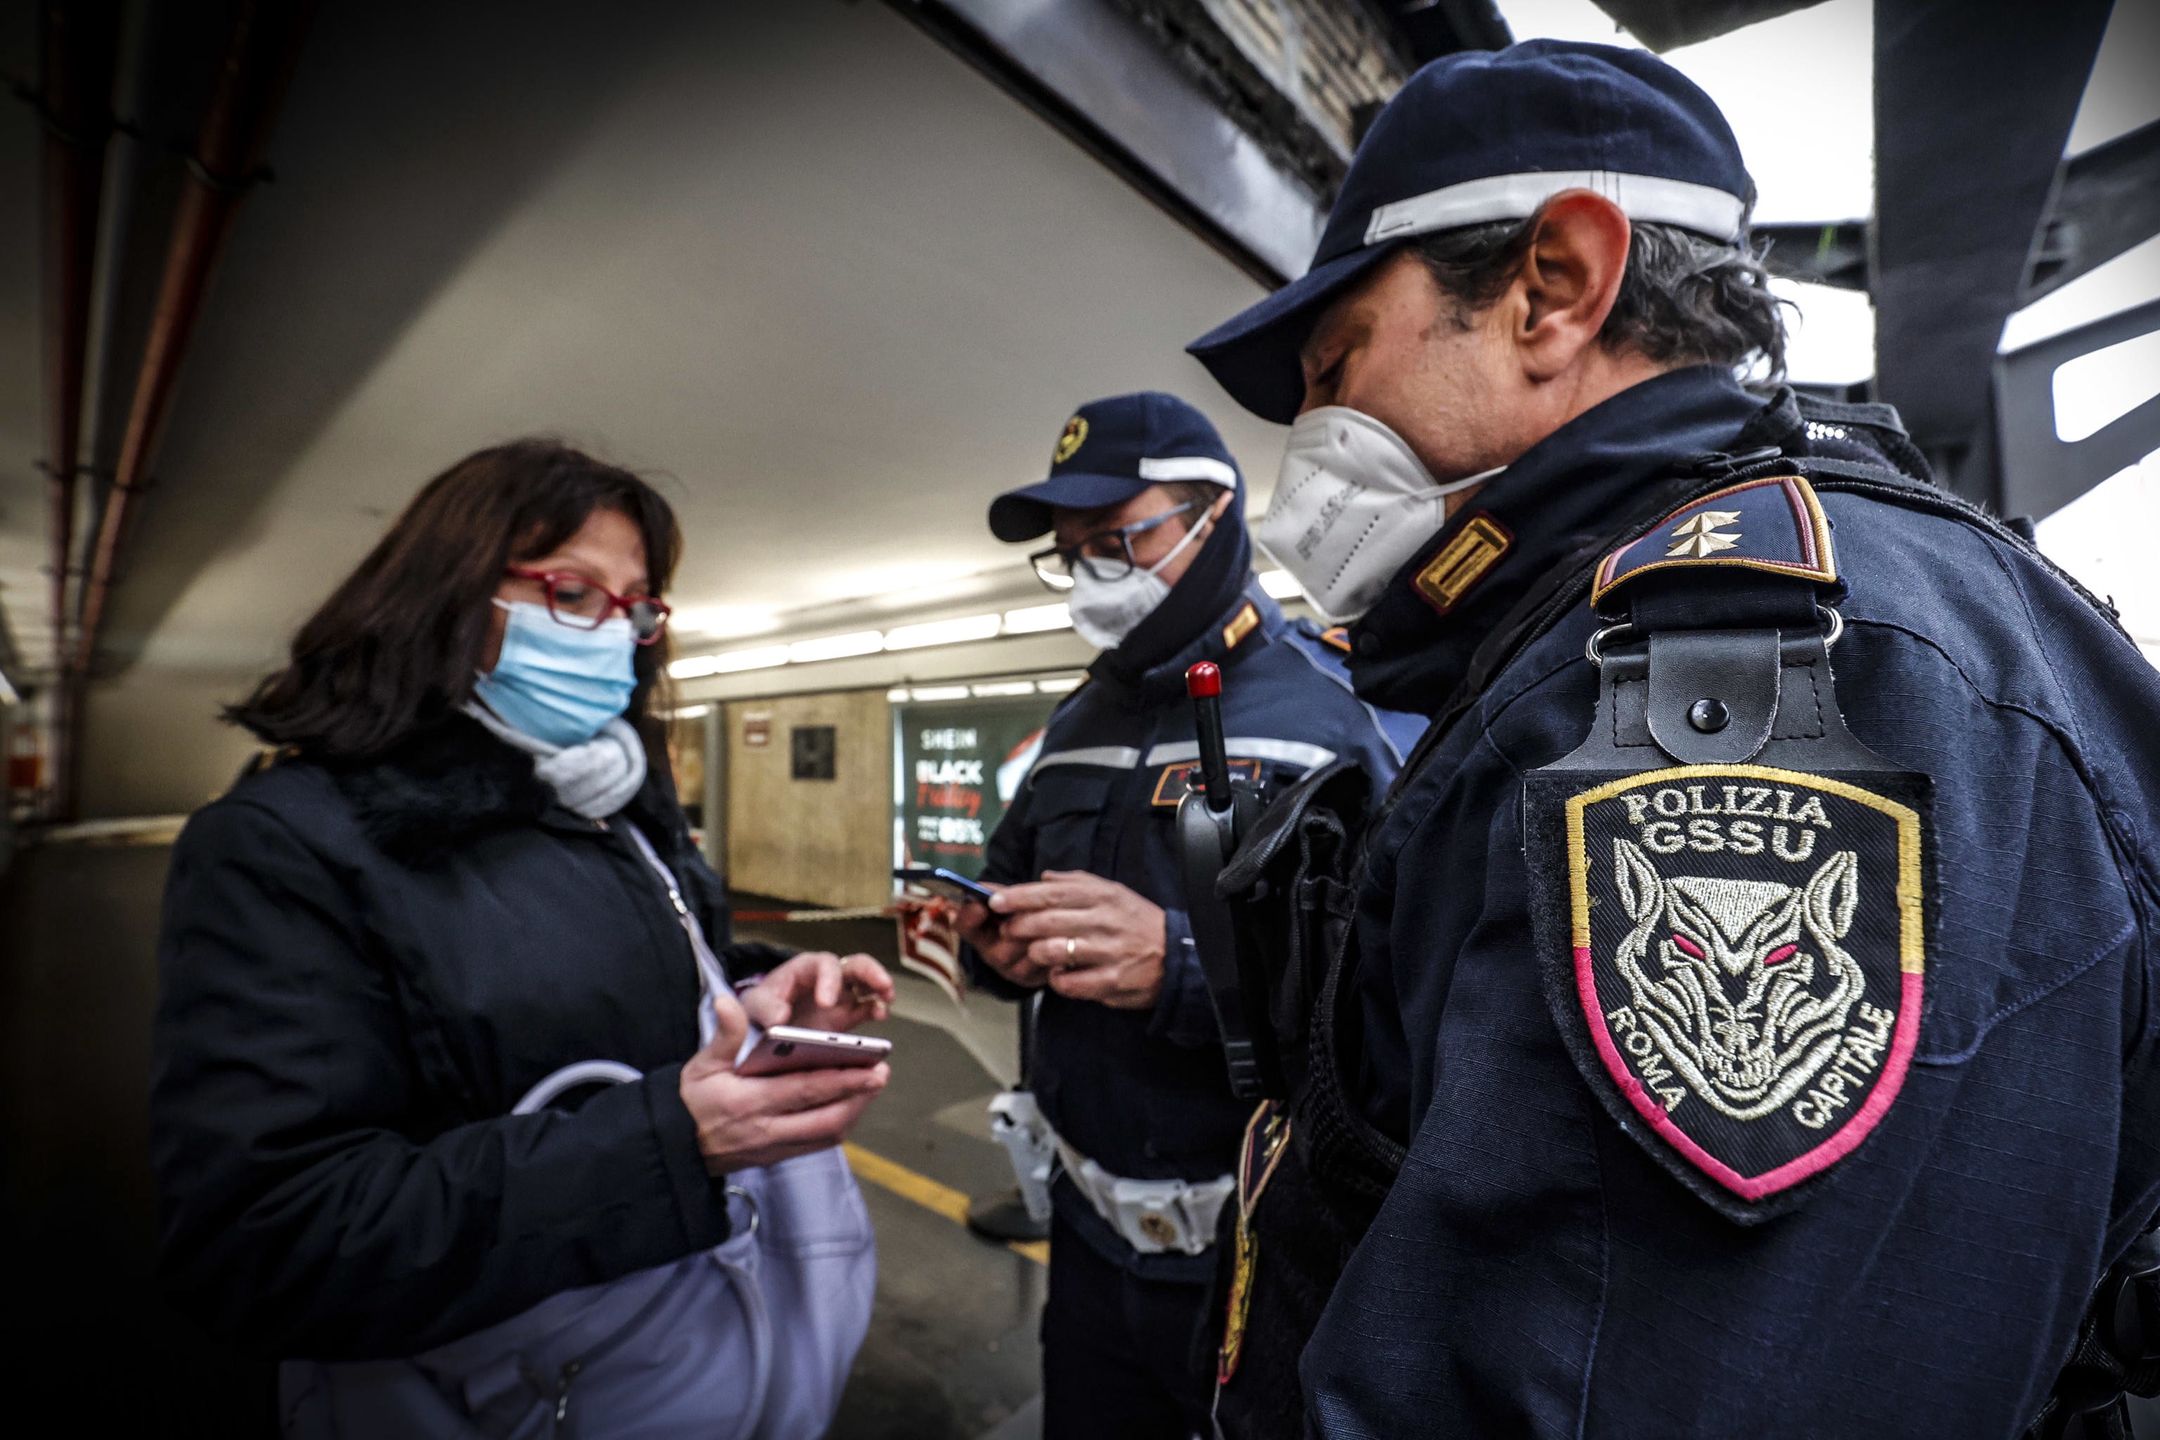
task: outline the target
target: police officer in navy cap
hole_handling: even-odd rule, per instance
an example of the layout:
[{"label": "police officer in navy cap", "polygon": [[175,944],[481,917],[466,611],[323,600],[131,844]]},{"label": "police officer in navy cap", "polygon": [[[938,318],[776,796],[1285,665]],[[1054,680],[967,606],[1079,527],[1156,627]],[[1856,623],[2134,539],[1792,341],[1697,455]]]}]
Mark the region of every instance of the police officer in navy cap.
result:
[{"label": "police officer in navy cap", "polygon": [[2080,1332],[2090,1297],[2160,1205],[2160,677],[2102,607],[2012,530],[1939,490],[1888,407],[1816,404],[1778,383],[1785,336],[1748,227],[1753,188],[1730,129],[1704,93],[1647,52],[1541,40],[1428,64],[1381,113],[1354,159],[1309,273],[1190,347],[1236,400],[1291,429],[1281,479],[1255,537],[1350,634],[1357,694],[1433,719],[1390,794],[1368,814],[1353,917],[1313,1024],[1314,1079],[1262,1126],[1239,1228],[1250,1263],[1224,1359],[1226,1432],[1383,1436],[2013,1437],[2047,1411],[2065,1359],[2115,1335],[2116,1312]]},{"label": "police officer in navy cap", "polygon": [[1218,1030],[1197,960],[1173,841],[1174,814],[1198,755],[1185,667],[1211,659],[1226,673],[1225,717],[1231,768],[1265,792],[1338,758],[1360,764],[1384,786],[1423,722],[1377,712],[1351,695],[1339,652],[1309,623],[1291,623],[1254,580],[1239,470],[1211,422],[1183,400],[1149,391],[1083,405],[1057,435],[1048,478],[997,497],[989,509],[991,531],[1009,543],[1050,538],[1030,559],[1047,587],[1066,598],[1075,630],[1103,653],[1049,722],[1038,759],[989,843],[984,878],[1000,886],[995,904],[962,912],[968,964],[978,984],[1009,999],[1041,995],[1029,1083],[1055,1136],[1061,1171],[1054,1187],[1050,1286],[1043,1331],[1046,1436],[1176,1437],[1205,1432],[1214,1374],[1216,1315],[1208,1301],[1218,1220],[1233,1190],[1229,1172],[1251,1105],[1232,1098]]}]

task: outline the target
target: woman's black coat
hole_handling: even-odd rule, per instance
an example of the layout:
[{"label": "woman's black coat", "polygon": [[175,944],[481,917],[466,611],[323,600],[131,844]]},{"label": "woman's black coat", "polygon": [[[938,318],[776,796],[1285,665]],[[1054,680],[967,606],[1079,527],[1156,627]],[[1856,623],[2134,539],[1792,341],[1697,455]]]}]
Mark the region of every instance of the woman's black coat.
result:
[{"label": "woman's black coat", "polygon": [[[671,785],[657,770],[630,808],[602,826],[558,806],[526,757],[459,716],[364,769],[288,761],[257,771],[192,819],[173,851],[160,950],[150,1139],[162,1197],[162,1270],[175,1298],[222,1334],[267,1355],[332,1359],[409,1355],[515,1314],[551,1294],[671,1261],[728,1236],[723,1188],[706,1173],[678,1086],[679,1067],[698,1047],[698,978],[688,940],[657,878],[619,827],[634,817],[672,871],[716,949],[728,936],[724,891],[694,850]],[[619,1060],[644,1073],[642,1083],[598,1087],[531,1116],[508,1114],[528,1088],[566,1063]],[[721,953],[736,974],[765,969],[773,953],[744,946]]]}]

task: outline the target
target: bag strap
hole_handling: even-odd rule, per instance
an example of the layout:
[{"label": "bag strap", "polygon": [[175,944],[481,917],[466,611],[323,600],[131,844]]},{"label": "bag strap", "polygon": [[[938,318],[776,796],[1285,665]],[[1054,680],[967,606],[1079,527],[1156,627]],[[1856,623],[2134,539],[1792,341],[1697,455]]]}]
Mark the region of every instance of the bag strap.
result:
[{"label": "bag strap", "polygon": [[[713,996],[726,987],[725,972],[681,894],[676,881],[649,840],[635,823],[623,818],[612,825],[628,833],[633,844],[664,887],[689,940],[700,976],[699,1027],[701,1044],[709,1043],[718,1024],[711,1007]],[[585,1084],[637,1082],[643,1074],[628,1064],[612,1060],[596,1059],[571,1063],[552,1072],[532,1087],[515,1105],[511,1113],[521,1115],[536,1112],[570,1090]]]}]

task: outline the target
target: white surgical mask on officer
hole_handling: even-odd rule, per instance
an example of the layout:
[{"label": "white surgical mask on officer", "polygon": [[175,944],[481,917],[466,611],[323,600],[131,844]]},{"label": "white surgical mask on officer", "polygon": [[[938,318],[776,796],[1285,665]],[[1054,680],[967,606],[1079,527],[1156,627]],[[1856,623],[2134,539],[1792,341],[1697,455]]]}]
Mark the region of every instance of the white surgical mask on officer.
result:
[{"label": "white surgical mask on officer", "polygon": [[1391,577],[1445,523],[1445,497],[1489,480],[1499,467],[1440,485],[1403,439],[1379,420],[1349,407],[1330,404],[1301,414],[1291,427],[1278,480],[1268,511],[1253,528],[1254,543],[1295,578],[1316,610],[1332,623],[1348,623],[1375,605]]},{"label": "white surgical mask on officer", "polygon": [[1170,594],[1170,585],[1160,575],[1206,528],[1213,515],[1202,511],[1171,550],[1151,567],[1135,567],[1118,579],[1098,580],[1083,559],[1072,571],[1073,585],[1067,601],[1074,632],[1098,649],[1114,649]]}]

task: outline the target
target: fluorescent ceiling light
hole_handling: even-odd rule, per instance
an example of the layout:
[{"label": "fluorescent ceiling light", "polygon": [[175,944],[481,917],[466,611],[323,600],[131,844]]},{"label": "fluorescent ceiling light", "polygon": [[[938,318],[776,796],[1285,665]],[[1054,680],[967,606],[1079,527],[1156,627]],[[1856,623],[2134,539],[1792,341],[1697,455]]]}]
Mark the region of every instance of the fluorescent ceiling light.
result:
[{"label": "fluorescent ceiling light", "polygon": [[723,640],[753,637],[772,633],[780,628],[780,618],[771,611],[755,607],[722,605],[691,607],[674,610],[669,619],[669,627],[672,633]]},{"label": "fluorescent ceiling light", "polygon": [[2013,313],[2006,322],[1998,348],[2002,353],[2012,353],[2160,297],[2160,236],[2152,237]]},{"label": "fluorescent ceiling light", "polygon": [[789,663],[789,647],[782,645],[771,645],[726,652],[709,658],[713,661],[712,674],[724,674],[775,667]]},{"label": "fluorescent ceiling light", "polygon": [[1258,578],[1264,593],[1278,600],[1303,598],[1302,589],[1287,570],[1273,569],[1261,573]]},{"label": "fluorescent ceiling light", "polygon": [[681,708],[674,711],[671,718],[678,720],[687,720],[701,718],[710,713],[712,708],[708,703]]},{"label": "fluorescent ceiling light", "polygon": [[1070,628],[1071,624],[1069,605],[1061,602],[1018,608],[1006,611],[1003,616],[1003,633],[1010,635],[1042,632]]},{"label": "fluorescent ceiling light", "polygon": [[785,647],[788,663],[809,663],[878,653],[885,648],[884,636],[873,630],[847,633],[798,642]]},{"label": "fluorescent ceiling light", "polygon": [[910,696],[909,690],[905,687],[895,687],[887,691],[886,696],[888,702],[897,703],[906,702]]},{"label": "fluorescent ceiling light", "polygon": [[1077,689],[1084,681],[1084,676],[1068,676],[1040,680],[1036,682],[1037,692],[1044,694],[1065,694]]},{"label": "fluorescent ceiling light", "polygon": [[969,697],[969,687],[965,685],[951,685],[953,686],[916,687],[910,692],[912,700],[920,702],[964,699]]},{"label": "fluorescent ceiling light", "polygon": [[998,682],[970,685],[969,690],[974,697],[981,698],[1022,695],[1031,695],[1036,693],[1035,685],[1027,680],[1013,682]]},{"label": "fluorescent ceiling light", "polygon": [[995,637],[999,632],[1001,620],[997,614],[993,613],[900,626],[885,632],[882,643],[884,649],[890,651],[983,640]]},{"label": "fluorescent ceiling light", "polygon": [[775,645],[689,657],[673,662],[669,667],[670,677],[681,680],[774,667],[789,663],[789,646]]}]

